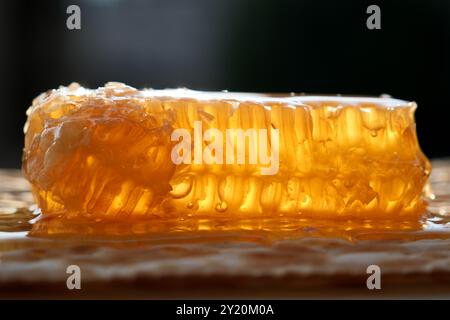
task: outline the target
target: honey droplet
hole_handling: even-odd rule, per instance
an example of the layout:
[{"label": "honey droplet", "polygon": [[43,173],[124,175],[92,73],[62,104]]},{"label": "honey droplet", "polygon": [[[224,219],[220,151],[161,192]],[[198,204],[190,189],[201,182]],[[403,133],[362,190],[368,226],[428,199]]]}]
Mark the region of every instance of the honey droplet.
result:
[{"label": "honey droplet", "polygon": [[228,207],[227,208],[227,204],[224,200],[223,202],[220,202],[216,204],[215,209],[216,211],[220,212],[224,212],[226,211]]}]

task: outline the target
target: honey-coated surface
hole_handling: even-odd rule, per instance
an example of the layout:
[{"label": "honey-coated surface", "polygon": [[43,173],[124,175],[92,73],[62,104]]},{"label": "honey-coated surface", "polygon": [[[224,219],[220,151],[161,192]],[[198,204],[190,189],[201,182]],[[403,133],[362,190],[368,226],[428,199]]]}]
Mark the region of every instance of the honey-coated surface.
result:
[{"label": "honey-coated surface", "polygon": [[[32,185],[33,194],[44,216],[91,221],[177,220],[226,218],[239,219],[290,217],[326,219],[335,218],[395,218],[417,216],[425,209],[422,193],[431,169],[429,162],[420,150],[416,135],[414,117],[415,104],[388,98],[355,98],[298,96],[276,97],[261,95],[223,93],[202,93],[184,89],[170,90],[138,90],[119,83],[109,83],[96,90],[83,89],[76,84],[47,92],[36,98],[28,111],[23,160],[23,172]],[[201,123],[201,131],[215,128],[224,133],[228,129],[277,129],[279,133],[278,153],[279,165],[276,174],[266,175],[261,173],[262,164],[246,161],[242,163],[173,163],[171,153],[178,141],[172,141],[171,136],[175,129],[186,129],[194,135],[195,123]],[[249,160],[250,152],[260,145],[249,145],[245,152],[245,160]],[[207,150],[209,142],[203,141],[202,150]],[[269,143],[273,146],[273,138],[268,134]]]}]

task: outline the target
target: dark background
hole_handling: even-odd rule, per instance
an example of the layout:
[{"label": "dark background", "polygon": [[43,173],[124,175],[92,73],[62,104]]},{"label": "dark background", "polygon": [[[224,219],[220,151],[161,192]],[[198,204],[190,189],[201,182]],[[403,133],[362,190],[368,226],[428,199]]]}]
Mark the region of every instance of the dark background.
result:
[{"label": "dark background", "polygon": [[[43,91],[76,81],[86,86],[97,87],[108,81],[120,81],[139,88],[148,87],[160,88],[185,86],[193,89],[268,92],[298,92],[378,95],[384,93],[397,97],[418,102],[419,108],[416,114],[420,142],[426,154],[431,157],[450,156],[449,137],[450,122],[447,116],[450,105],[450,1],[355,1],[307,0],[285,1],[243,0],[171,0],[11,1],[0,0],[0,167],[20,167],[25,112],[33,98]],[[382,30],[367,30],[366,25],[366,9],[372,3],[381,7]],[[70,31],[66,27],[66,7],[74,3],[81,7],[81,30]]]}]

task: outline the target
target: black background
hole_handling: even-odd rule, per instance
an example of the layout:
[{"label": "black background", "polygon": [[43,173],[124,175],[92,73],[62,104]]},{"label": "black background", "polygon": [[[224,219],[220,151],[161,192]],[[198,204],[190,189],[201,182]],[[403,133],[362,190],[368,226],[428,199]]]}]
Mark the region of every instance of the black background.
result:
[{"label": "black background", "polygon": [[[85,86],[96,87],[110,81],[120,81],[139,88],[146,87],[160,88],[185,86],[193,89],[268,92],[293,92],[377,95],[387,93],[395,97],[415,101],[420,105],[416,115],[420,144],[429,157],[450,156],[447,111],[450,107],[450,1],[354,1],[308,0],[286,1],[244,0],[174,0],[9,1],[0,0],[0,167],[20,167],[25,111],[35,96],[44,91],[76,81]],[[66,7],[75,3],[81,7],[81,30],[70,31],[66,27]],[[366,26],[367,6],[377,4],[381,9],[382,30],[368,30]]]}]

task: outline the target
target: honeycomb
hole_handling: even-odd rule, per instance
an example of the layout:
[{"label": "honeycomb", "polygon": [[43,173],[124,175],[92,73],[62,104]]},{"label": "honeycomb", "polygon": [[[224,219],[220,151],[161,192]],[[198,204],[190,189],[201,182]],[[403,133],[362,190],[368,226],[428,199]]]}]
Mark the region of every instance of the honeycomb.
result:
[{"label": "honeycomb", "polygon": [[[324,219],[389,219],[417,216],[423,212],[425,204],[422,194],[431,170],[429,162],[420,149],[416,135],[414,116],[415,103],[388,98],[276,95],[217,92],[201,92],[184,89],[138,90],[120,83],[109,83],[95,90],[86,89],[74,83],[42,94],[34,100],[27,113],[23,159],[23,173],[32,186],[32,192],[43,216],[88,221],[152,221],[203,218],[253,219],[280,217]],[[180,144],[188,141],[183,134],[190,136],[190,144]]]}]

